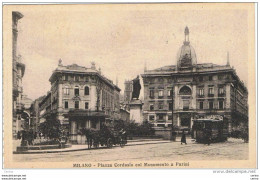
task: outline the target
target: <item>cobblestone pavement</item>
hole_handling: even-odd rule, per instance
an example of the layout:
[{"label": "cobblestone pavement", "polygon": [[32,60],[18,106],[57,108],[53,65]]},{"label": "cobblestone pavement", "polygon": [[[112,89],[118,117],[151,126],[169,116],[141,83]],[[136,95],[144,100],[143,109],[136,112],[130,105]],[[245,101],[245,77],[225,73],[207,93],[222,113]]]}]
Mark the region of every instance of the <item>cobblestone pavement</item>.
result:
[{"label": "cobblestone pavement", "polygon": [[93,161],[91,162],[100,161],[133,161],[137,160],[141,161],[148,160],[160,161],[175,160],[244,160],[248,159],[249,148],[248,143],[244,143],[242,140],[229,138],[228,142],[216,143],[209,145],[200,144],[190,141],[189,140],[187,145],[181,145],[180,142],[175,142],[156,144],[149,144],[133,146],[126,146],[123,148],[118,147],[114,147],[111,149],[100,149],[71,152],[67,152],[44,154],[13,154],[13,161],[26,162],[50,162],[73,161],[86,161],[84,162]]}]

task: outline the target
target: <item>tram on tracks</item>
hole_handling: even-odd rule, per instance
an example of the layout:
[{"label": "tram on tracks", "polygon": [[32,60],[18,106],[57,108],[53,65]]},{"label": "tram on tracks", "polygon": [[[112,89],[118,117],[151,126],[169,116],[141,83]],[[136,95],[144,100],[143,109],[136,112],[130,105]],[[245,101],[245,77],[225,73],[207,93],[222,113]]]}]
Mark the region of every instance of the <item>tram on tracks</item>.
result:
[{"label": "tram on tracks", "polygon": [[222,142],[227,140],[228,134],[228,128],[227,124],[223,121],[223,117],[221,116],[209,116],[211,117],[200,118],[193,120],[192,133],[193,138],[199,143],[204,143],[210,140],[210,142]]}]

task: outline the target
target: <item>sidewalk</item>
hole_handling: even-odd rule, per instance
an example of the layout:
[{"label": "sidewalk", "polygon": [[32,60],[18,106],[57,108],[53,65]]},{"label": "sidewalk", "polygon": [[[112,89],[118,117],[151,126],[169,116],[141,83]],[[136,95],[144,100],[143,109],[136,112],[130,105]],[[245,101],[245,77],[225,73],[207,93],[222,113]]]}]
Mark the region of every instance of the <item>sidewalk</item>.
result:
[{"label": "sidewalk", "polygon": [[[70,152],[75,151],[90,150],[94,150],[107,148],[108,147],[104,147],[94,148],[88,149],[88,145],[84,145],[80,144],[82,145],[72,145],[72,147],[68,148],[61,149],[57,149],[39,150],[33,150],[25,151],[21,152],[13,151],[14,154],[27,154],[44,153],[53,153]],[[144,139],[142,140],[128,140],[127,144],[124,146],[134,146],[150,144],[154,144],[169,143],[175,143],[169,140],[155,139]],[[177,140],[174,142],[179,144],[180,140],[178,137]],[[187,139],[188,144],[190,142],[192,141],[189,139]],[[119,145],[115,146],[112,147],[119,147]]]}]

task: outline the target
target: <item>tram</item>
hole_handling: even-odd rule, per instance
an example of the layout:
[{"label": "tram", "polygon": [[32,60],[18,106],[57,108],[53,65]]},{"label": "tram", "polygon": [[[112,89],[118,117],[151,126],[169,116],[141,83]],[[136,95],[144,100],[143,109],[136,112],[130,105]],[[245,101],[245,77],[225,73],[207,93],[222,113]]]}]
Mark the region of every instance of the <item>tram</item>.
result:
[{"label": "tram", "polygon": [[219,119],[213,118],[200,118],[202,119],[197,119],[193,120],[192,133],[193,138],[199,143],[205,143],[209,138],[211,142],[222,142],[227,140],[228,134],[228,129],[227,125],[223,122],[223,118],[217,118]]}]

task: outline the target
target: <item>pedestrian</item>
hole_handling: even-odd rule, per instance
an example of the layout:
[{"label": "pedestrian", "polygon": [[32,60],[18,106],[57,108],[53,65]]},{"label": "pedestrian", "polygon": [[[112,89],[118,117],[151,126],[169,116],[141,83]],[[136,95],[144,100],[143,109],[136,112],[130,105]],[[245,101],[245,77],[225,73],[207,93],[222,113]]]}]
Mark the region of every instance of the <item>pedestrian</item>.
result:
[{"label": "pedestrian", "polygon": [[211,141],[211,130],[209,129],[205,129],[205,137],[206,135],[205,140],[206,138],[205,144],[206,144],[210,145]]},{"label": "pedestrian", "polygon": [[186,141],[186,136],[184,131],[183,129],[181,140],[181,146],[183,142],[184,144],[185,142],[185,146],[187,144]]}]

